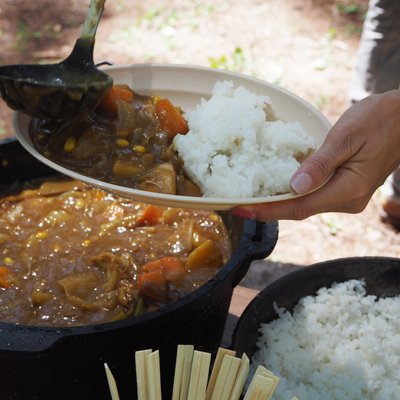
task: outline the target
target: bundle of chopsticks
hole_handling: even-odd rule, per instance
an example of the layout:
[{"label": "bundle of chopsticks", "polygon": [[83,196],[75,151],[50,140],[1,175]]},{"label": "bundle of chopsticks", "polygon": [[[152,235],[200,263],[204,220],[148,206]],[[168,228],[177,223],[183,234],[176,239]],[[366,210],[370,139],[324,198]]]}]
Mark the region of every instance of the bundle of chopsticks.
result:
[{"label": "bundle of chopsticks", "polygon": [[[249,359],[244,353],[240,359],[232,349],[219,348],[210,375],[211,353],[195,350],[193,345],[178,345],[176,358],[173,387],[172,400],[239,400],[244,393],[244,400],[270,400],[279,382],[279,378],[263,366],[258,366],[245,393],[244,388],[249,375],[250,365]],[[159,350],[154,351],[148,349],[135,352],[135,362],[138,400],[162,400]],[[115,379],[106,362],[104,365],[112,400],[120,400]]]}]

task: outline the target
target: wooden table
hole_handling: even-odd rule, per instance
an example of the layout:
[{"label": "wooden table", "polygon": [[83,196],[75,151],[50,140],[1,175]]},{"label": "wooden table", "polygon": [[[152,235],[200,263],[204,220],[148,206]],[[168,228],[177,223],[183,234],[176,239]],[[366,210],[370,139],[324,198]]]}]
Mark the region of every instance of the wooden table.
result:
[{"label": "wooden table", "polygon": [[229,347],[231,344],[232,336],[238,320],[240,316],[252,299],[256,296],[258,292],[257,290],[241,286],[237,286],[234,290],[232,299],[227,320],[223,337],[221,344],[222,347]]}]

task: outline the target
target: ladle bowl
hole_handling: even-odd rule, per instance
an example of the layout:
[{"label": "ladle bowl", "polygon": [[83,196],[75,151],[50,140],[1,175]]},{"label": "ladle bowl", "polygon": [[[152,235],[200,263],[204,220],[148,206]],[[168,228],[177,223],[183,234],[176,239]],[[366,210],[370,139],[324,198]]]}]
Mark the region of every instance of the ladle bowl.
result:
[{"label": "ladle bowl", "polygon": [[53,64],[34,64],[8,65],[0,67],[0,94],[10,108],[38,118],[68,119],[95,108],[111,87],[113,82],[111,77],[97,68],[93,60],[93,51],[97,26],[104,8],[105,0],[91,0],[89,8],[82,31],[81,37],[77,40],[71,54],[63,61]]}]

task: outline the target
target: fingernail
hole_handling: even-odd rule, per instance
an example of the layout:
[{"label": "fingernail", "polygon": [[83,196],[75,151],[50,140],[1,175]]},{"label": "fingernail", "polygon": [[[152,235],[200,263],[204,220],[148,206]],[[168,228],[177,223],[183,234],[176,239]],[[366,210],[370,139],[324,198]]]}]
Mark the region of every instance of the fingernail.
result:
[{"label": "fingernail", "polygon": [[253,211],[242,208],[235,208],[232,212],[233,215],[243,218],[250,219],[254,219],[256,218],[256,214]]},{"label": "fingernail", "polygon": [[300,173],[296,175],[295,175],[290,182],[290,185],[295,192],[299,194],[304,194],[308,192],[312,189],[312,183],[313,183],[312,179],[310,175],[306,173]]}]

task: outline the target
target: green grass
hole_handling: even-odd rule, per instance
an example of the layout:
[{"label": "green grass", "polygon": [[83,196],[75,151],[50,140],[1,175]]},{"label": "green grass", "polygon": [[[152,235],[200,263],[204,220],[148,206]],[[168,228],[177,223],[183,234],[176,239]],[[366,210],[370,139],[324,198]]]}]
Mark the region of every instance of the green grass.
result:
[{"label": "green grass", "polygon": [[243,70],[245,63],[245,58],[244,53],[242,48],[236,47],[232,53],[228,55],[224,54],[218,57],[209,57],[208,59],[210,68],[214,68],[223,69],[236,72],[239,72]]},{"label": "green grass", "polygon": [[60,38],[63,34],[61,25],[47,24],[43,25],[40,30],[36,31],[31,31],[24,21],[19,21],[17,26],[15,46],[15,50],[20,53],[24,52],[29,41],[35,40],[48,39],[52,40]]},{"label": "green grass", "polygon": [[194,30],[198,28],[202,20],[209,15],[215,10],[215,6],[213,4],[200,2],[193,0],[187,0],[188,7],[177,10],[163,4],[158,4],[147,9],[144,14],[136,18],[135,25],[138,27],[161,31],[167,27],[171,28],[182,27],[188,28],[190,30]]},{"label": "green grass", "polygon": [[336,4],[336,8],[339,14],[347,18],[347,23],[344,27],[344,32],[347,37],[360,36],[362,29],[362,24],[365,18],[366,14],[364,7],[360,4],[356,2],[339,2]]},{"label": "green grass", "polygon": [[328,213],[324,213],[319,216],[321,220],[327,227],[331,236],[336,236],[342,229],[343,231],[343,227],[339,220],[333,215]]},{"label": "green grass", "polygon": [[352,23],[348,23],[345,27],[345,33],[346,37],[349,37],[360,36],[362,32],[362,26]]},{"label": "green grass", "polygon": [[322,110],[328,105],[329,101],[327,97],[325,96],[320,96],[314,103],[314,105],[317,109]]},{"label": "green grass", "polygon": [[199,28],[202,22],[208,20],[211,14],[215,9],[215,5],[208,3],[201,2],[198,0],[187,0],[182,2],[184,6],[178,9],[173,8],[162,2],[146,7],[140,13],[127,28],[122,28],[110,35],[108,40],[112,43],[123,41],[131,42],[135,40],[143,40],[146,32],[158,33],[160,38],[165,42],[168,49],[173,50],[178,47],[178,42],[176,36],[177,31],[192,32]]},{"label": "green grass", "polygon": [[27,26],[23,21],[19,21],[17,26],[16,37],[15,50],[20,53],[24,52],[26,47],[26,43],[29,39],[30,38],[30,34],[29,30]]},{"label": "green grass", "polygon": [[361,15],[363,12],[361,5],[354,3],[345,4],[340,2],[339,1],[336,5],[337,10],[340,14],[349,15]]}]

